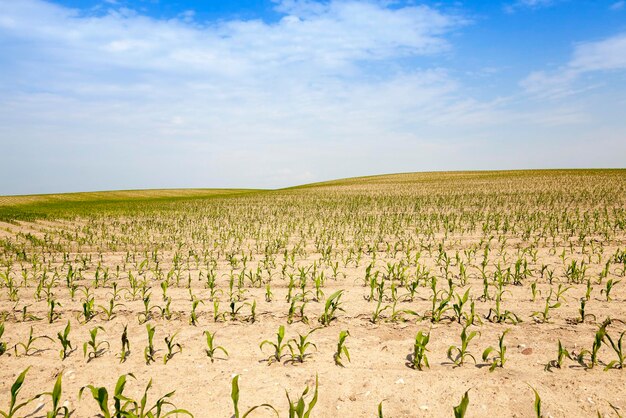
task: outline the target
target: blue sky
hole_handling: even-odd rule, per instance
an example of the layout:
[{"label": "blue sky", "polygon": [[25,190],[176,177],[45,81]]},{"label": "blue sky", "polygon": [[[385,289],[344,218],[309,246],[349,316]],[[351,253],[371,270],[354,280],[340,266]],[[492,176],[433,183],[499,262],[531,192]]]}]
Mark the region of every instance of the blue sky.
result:
[{"label": "blue sky", "polygon": [[280,187],[341,177],[408,171],[580,167],[625,167],[626,158],[626,13],[626,1],[521,0],[477,2],[337,1],[65,0],[0,0],[0,141],[4,157],[0,166],[0,194],[171,187]]}]

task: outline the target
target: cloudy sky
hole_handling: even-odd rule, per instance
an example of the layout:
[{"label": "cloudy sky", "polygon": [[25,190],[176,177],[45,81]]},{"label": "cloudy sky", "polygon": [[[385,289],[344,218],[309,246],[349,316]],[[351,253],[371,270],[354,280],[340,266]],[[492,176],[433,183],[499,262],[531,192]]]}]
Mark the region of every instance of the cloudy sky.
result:
[{"label": "cloudy sky", "polygon": [[0,0],[0,195],[92,190],[180,187],[281,187],[341,177],[397,172],[443,170],[626,166],[626,1],[576,0],[517,0],[457,2],[260,0]]}]

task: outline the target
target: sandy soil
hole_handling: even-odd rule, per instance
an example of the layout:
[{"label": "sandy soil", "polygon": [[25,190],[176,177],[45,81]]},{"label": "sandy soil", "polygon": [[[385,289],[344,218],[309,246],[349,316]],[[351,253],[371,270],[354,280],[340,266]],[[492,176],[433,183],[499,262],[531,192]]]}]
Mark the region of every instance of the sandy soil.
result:
[{"label": "sandy soil", "polygon": [[[469,328],[481,332],[468,346],[475,359],[458,368],[445,356],[449,345],[459,345],[462,326],[449,318],[435,324],[405,314],[406,321],[390,322],[388,309],[376,325],[370,321],[376,302],[366,300],[370,290],[362,284],[369,258],[364,258],[358,265],[340,266],[338,278],[328,280],[324,291],[326,295],[343,288],[343,309],[330,326],[315,330],[309,340],[317,345],[303,364],[289,362],[286,355],[281,363],[268,364],[269,346],[262,350],[258,346],[265,338],[274,341],[278,327],[285,324],[287,340],[318,326],[323,303],[310,300],[305,309],[310,323],[287,323],[286,283],[278,278],[272,283],[273,301],[264,301],[265,289],[248,289],[245,301],[257,300],[256,323],[245,321],[250,309],[244,306],[236,320],[213,321],[213,303],[195,268],[190,269],[192,293],[205,302],[198,307],[199,324],[189,325],[190,299],[185,278],[180,288],[170,287],[172,320],[156,317],[149,322],[156,326],[157,361],[147,366],[142,353],[147,342],[145,325],[136,319],[144,304],[121,293],[119,311],[110,321],[101,313],[86,324],[80,319],[82,295],[78,292],[72,301],[66,289],[55,290],[61,316],[48,325],[46,299],[35,303],[28,293],[36,289],[20,290],[22,301],[15,305],[2,292],[0,310],[6,315],[4,340],[10,348],[0,359],[0,409],[8,406],[10,385],[20,372],[30,366],[21,397],[26,398],[42,391],[50,391],[59,372],[63,373],[63,397],[78,418],[96,416],[96,403],[87,392],[79,401],[78,390],[86,384],[105,386],[111,392],[119,375],[132,372],[136,378],[127,384],[127,393],[138,399],[151,378],[150,401],[175,389],[174,403],[200,417],[231,417],[231,377],[240,373],[241,410],[262,403],[271,403],[286,417],[288,408],[285,389],[295,397],[319,376],[319,398],[313,416],[374,417],[381,400],[385,417],[449,417],[467,389],[470,399],[467,417],[534,417],[532,385],[541,395],[544,415],[558,417],[615,415],[608,402],[621,409],[626,408],[626,374],[620,370],[603,371],[604,366],[616,356],[606,344],[600,351],[601,365],[587,370],[573,360],[565,360],[565,368],[544,371],[545,364],[556,358],[558,339],[572,353],[591,348],[598,325],[607,317],[626,319],[626,286],[617,284],[608,303],[595,284],[586,311],[596,317],[577,324],[579,299],[585,295],[586,285],[575,285],[566,292],[560,308],[551,310],[548,323],[537,323],[530,314],[542,310],[550,287],[544,279],[538,278],[538,299],[532,303],[529,285],[507,286],[502,308],[513,311],[524,321],[519,324],[493,324],[484,318],[495,302],[479,300],[483,286],[476,267],[470,267],[467,287],[455,289],[459,295],[469,288],[484,325]],[[417,331],[431,332],[428,356],[431,368],[420,372],[407,366]],[[498,337],[506,328],[507,363],[492,373],[479,356],[486,347],[497,346]],[[98,338],[111,344],[99,357],[87,362],[81,347],[89,338],[89,328],[104,327]],[[412,302],[401,298],[397,309],[409,309],[422,314],[430,310],[430,288],[420,286]],[[204,352],[204,330],[216,332],[216,343],[226,348],[230,354],[211,362]],[[333,358],[340,330],[351,332],[346,342],[352,359],[343,368],[335,365]],[[72,327],[70,338],[76,350],[63,362],[59,357],[60,345],[55,336],[70,320]],[[36,336],[45,335],[53,339],[35,341],[36,353],[16,356],[12,346],[27,339],[31,325]],[[528,267],[539,270],[544,263],[560,271],[562,260],[546,248],[540,248],[537,263]],[[165,337],[176,332],[183,349],[164,365]],[[119,362],[120,338],[124,325],[128,325],[131,353],[125,364]],[[106,305],[111,296],[111,288],[94,289],[96,305]],[[23,410],[32,416],[45,416],[46,406],[36,401]],[[218,266],[219,289],[228,290],[227,265]],[[164,306],[158,283],[153,283],[151,303]],[[44,319],[39,321],[23,321],[21,307],[28,303],[28,312]],[[613,338],[626,329],[626,325],[616,322],[607,328]],[[112,267],[122,259],[123,253],[109,253],[104,262]],[[436,272],[433,255],[424,254],[419,262]],[[458,238],[457,248],[464,248],[478,239],[466,236]],[[580,248],[568,253],[568,259],[583,259]],[[599,266],[592,266],[586,276],[597,278]],[[377,259],[379,270],[395,259]],[[257,410],[251,416],[273,416],[267,410]],[[512,259],[517,250],[513,240],[507,249]],[[40,224],[25,227],[30,231],[52,226]],[[618,266],[613,266],[609,277],[618,278]],[[82,282],[89,283],[94,271],[87,272]],[[299,261],[300,265],[312,264],[315,257]],[[229,309],[223,295],[220,311]],[[605,247],[605,254],[613,253],[617,247]],[[119,281],[125,283],[125,273]]]}]

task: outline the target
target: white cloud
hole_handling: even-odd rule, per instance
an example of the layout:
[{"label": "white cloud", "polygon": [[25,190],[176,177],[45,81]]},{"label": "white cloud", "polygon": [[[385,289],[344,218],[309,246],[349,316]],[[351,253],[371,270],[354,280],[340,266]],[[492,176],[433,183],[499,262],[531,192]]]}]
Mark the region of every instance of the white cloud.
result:
[{"label": "white cloud", "polygon": [[617,11],[623,10],[626,6],[626,1],[625,1],[621,0],[623,1],[618,1],[612,4],[609,8],[610,10]]},{"label": "white cloud", "polygon": [[594,73],[621,70],[626,70],[626,32],[598,41],[579,43],[575,47],[571,58],[567,64],[554,71],[536,71],[532,73],[521,82],[522,87],[529,93],[544,97],[562,97],[584,91],[598,84],[598,81],[587,82],[584,86],[577,85],[583,76]]},{"label": "white cloud", "polygon": [[[277,186],[274,182],[293,172],[292,179],[321,177],[331,162],[326,153],[314,163],[301,164],[298,159],[315,155],[314,149],[348,148],[378,148],[412,138],[412,147],[448,128],[449,122],[471,126],[491,117],[489,105],[473,103],[460,95],[458,83],[444,70],[417,64],[416,60],[451,51],[446,35],[467,23],[462,19],[425,6],[387,8],[385,2],[335,1],[324,4],[288,1],[276,4],[285,17],[274,24],[258,20],[196,21],[190,12],[169,20],[154,19],[129,9],[114,7],[104,11],[77,11],[39,0],[0,0],[0,38],[4,40],[0,89],[0,140],[26,161],[40,162],[44,148],[57,147],[57,155],[71,155],[77,147],[104,149],[82,159],[115,177],[116,170],[105,169],[106,164],[144,165],[142,170],[149,174],[158,169],[125,153],[133,151],[184,162],[185,170],[178,170],[176,179],[195,172],[196,180],[174,185],[203,185]],[[142,187],[159,176],[154,175],[125,187]],[[71,181],[87,181],[85,176],[74,176]],[[119,182],[128,181],[131,176],[120,174]],[[112,184],[74,188],[116,187]],[[214,179],[231,178],[229,185]],[[25,152],[27,142],[36,152]],[[45,158],[56,155],[53,150]]]}]

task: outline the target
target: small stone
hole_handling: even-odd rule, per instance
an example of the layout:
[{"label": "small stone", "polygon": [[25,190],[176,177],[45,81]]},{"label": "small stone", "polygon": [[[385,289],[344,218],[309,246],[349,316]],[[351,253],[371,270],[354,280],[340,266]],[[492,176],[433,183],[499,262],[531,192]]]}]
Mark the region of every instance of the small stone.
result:
[{"label": "small stone", "polygon": [[522,349],[522,354],[525,355],[529,355],[533,353],[533,349],[531,348],[527,348],[523,350]]},{"label": "small stone", "polygon": [[427,405],[421,405],[419,408],[424,411],[428,410],[429,408],[429,406]]},{"label": "small stone", "polygon": [[596,404],[595,403],[590,396],[589,398],[588,396],[587,401],[592,405]]},{"label": "small stone", "polygon": [[526,348],[526,345],[524,344],[520,344],[516,347],[521,350],[522,350]]},{"label": "small stone", "polygon": [[356,401],[356,396],[352,395],[349,396],[350,401],[354,401],[352,402]]},{"label": "small stone", "polygon": [[394,383],[399,384],[403,384],[405,383],[403,379],[401,378],[399,379]]}]

